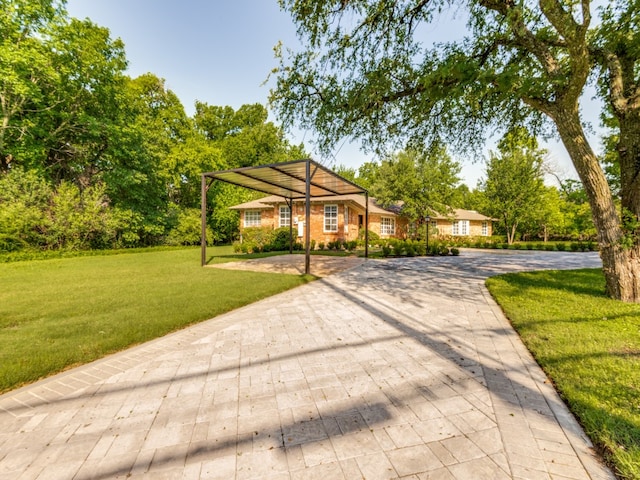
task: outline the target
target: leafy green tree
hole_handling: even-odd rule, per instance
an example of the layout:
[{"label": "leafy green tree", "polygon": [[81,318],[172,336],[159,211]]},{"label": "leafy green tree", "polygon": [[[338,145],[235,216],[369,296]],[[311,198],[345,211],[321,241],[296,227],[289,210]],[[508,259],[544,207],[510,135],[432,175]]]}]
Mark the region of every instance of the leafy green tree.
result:
[{"label": "leafy green tree", "polygon": [[437,144],[424,151],[413,149],[402,151],[383,161],[380,166],[376,182],[371,189],[372,195],[384,206],[390,206],[402,201],[402,212],[411,220],[416,222],[423,221],[427,215],[431,215],[435,212],[445,213],[450,210],[456,187],[460,182],[460,165],[451,158],[443,145]]},{"label": "leafy green tree", "polygon": [[564,202],[559,191],[556,187],[548,186],[543,186],[539,195],[539,200],[531,205],[529,214],[523,226],[523,232],[536,236],[546,242],[553,236],[561,236],[565,234],[565,220],[562,208]]},{"label": "leafy green tree", "polygon": [[542,203],[543,183],[542,163],[544,151],[538,149],[536,140],[528,135],[523,129],[517,129],[507,134],[498,144],[498,152],[490,152],[490,157],[486,169],[486,178],[483,185],[487,214],[498,219],[505,231],[509,245],[515,240],[519,225],[531,219],[537,204]]},{"label": "leafy green tree", "polygon": [[18,160],[25,156],[25,147],[18,141],[31,131],[32,123],[26,112],[40,112],[47,107],[45,99],[45,91],[55,84],[57,74],[51,60],[51,41],[47,32],[51,25],[62,21],[64,13],[60,5],[52,1],[10,0],[0,0],[0,170],[6,171],[10,165],[24,163]]},{"label": "leafy green tree", "polygon": [[561,195],[563,202],[561,206],[565,224],[565,234],[579,240],[590,239],[595,237],[596,233],[586,192],[579,181],[569,179],[561,183]]},{"label": "leafy green tree", "polygon": [[[468,13],[468,34],[458,41],[429,44],[429,28],[440,20],[442,14],[455,4],[449,0],[349,1],[280,0],[281,7],[290,12],[306,47],[303,51],[286,53],[278,46],[281,63],[277,71],[277,85],[270,98],[286,125],[316,130],[321,145],[327,150],[344,137],[361,137],[365,148],[375,149],[414,139],[423,143],[443,134],[469,147],[482,145],[489,131],[525,124],[534,130],[548,127],[560,137],[586,190],[596,227],[608,295],[627,301],[640,301],[640,232],[636,231],[640,210],[640,103],[638,99],[638,48],[640,44],[639,1],[629,0],[605,4],[594,22],[593,1],[547,0],[536,2],[519,2],[499,0],[472,0],[461,5]],[[585,133],[579,102],[589,78],[598,81],[600,95],[610,106],[620,129],[618,152],[620,165],[622,204],[627,222],[618,215],[603,171]]]}]

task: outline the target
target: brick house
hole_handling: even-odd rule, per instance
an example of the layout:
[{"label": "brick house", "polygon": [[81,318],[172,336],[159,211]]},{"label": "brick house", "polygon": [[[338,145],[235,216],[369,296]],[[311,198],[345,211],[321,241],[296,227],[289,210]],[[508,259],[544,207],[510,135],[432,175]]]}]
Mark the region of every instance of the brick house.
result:
[{"label": "brick house", "polygon": [[[365,222],[365,196],[354,194],[335,197],[316,197],[311,200],[310,238],[318,243],[327,243],[338,240],[345,241],[356,240]],[[245,228],[264,227],[275,229],[282,227],[289,227],[290,221],[289,207],[283,197],[273,195],[230,207],[229,208],[240,212],[240,235]],[[449,216],[438,214],[431,217],[431,233],[441,236],[492,236],[492,219],[474,211],[457,209]],[[406,238],[410,229],[408,219],[401,215],[401,208],[384,208],[377,204],[375,199],[369,198],[369,230],[377,234],[383,239],[394,238]],[[293,200],[293,227],[298,238],[304,238],[305,218],[304,200]],[[414,225],[414,229],[419,229],[420,225]]]},{"label": "brick house", "polygon": [[[327,243],[338,240],[348,241],[357,239],[361,228],[365,226],[365,196],[356,194],[349,195],[312,198],[310,208],[310,238],[318,243]],[[283,197],[273,195],[230,207],[228,208],[240,211],[240,234],[245,228],[256,227],[267,227],[272,228],[289,227],[290,217],[289,207]],[[406,230],[407,220],[392,210],[383,208],[376,203],[375,199],[369,198],[369,230],[377,234],[382,238],[401,238]],[[306,225],[304,200],[293,200],[293,228],[297,231],[297,238],[303,238]]]}]

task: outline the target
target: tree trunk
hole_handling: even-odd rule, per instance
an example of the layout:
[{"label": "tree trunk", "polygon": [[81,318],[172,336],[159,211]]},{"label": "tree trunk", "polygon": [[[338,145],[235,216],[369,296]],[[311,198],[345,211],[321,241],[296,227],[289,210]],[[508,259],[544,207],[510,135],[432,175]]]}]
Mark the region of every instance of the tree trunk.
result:
[{"label": "tree trunk", "polygon": [[587,140],[579,118],[577,108],[568,111],[560,109],[554,113],[553,118],[563,143],[569,154],[587,193],[597,234],[600,253],[606,284],[606,292],[610,297],[627,302],[640,302],[640,251],[637,245],[628,246],[624,244],[625,235],[607,181],[597,158]]}]

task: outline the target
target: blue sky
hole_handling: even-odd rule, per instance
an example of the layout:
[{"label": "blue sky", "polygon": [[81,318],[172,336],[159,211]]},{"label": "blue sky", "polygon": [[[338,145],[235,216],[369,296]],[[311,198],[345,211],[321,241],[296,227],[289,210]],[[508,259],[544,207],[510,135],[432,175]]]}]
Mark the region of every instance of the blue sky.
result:
[{"label": "blue sky", "polygon": [[[289,14],[280,11],[277,0],[136,0],[67,0],[67,9],[70,15],[77,18],[90,18],[93,22],[110,30],[112,38],[121,38],[124,42],[129,65],[128,74],[133,77],[149,72],[165,79],[167,87],[178,95],[189,115],[193,113],[196,100],[219,106],[229,105],[236,109],[244,104],[259,103],[266,105],[269,89],[273,82],[263,85],[270,72],[277,64],[272,48],[280,41],[291,48],[299,45]],[[293,143],[303,142],[314,158],[332,165],[356,167],[375,158],[359,151],[358,144],[346,142],[336,148],[333,159],[323,159],[314,153],[311,142],[312,132],[295,131],[288,136]],[[564,176],[576,176],[563,148],[557,144],[546,144],[553,162],[559,166]],[[462,176],[466,184],[473,188],[482,175],[483,165],[460,159],[463,166]],[[440,24],[438,28],[443,35],[451,30],[448,25]],[[590,120],[597,126],[597,117]]]}]

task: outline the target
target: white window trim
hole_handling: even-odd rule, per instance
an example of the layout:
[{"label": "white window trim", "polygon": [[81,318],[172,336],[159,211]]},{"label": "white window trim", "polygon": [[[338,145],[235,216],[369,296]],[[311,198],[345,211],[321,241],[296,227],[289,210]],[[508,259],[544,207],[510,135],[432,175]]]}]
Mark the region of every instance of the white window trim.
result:
[{"label": "white window trim", "polygon": [[[323,229],[323,233],[338,233],[338,204],[324,204]],[[327,209],[335,207],[335,217],[332,216],[331,219],[335,221],[335,229],[327,229]]]},{"label": "white window trim", "polygon": [[[260,227],[261,225],[261,221],[262,217],[261,212],[260,210],[245,210],[244,215],[244,227],[247,228],[256,227]],[[247,216],[247,214],[257,214],[256,217],[258,218],[253,218],[248,221]]]},{"label": "white window trim", "polygon": [[[380,227],[380,234],[383,235],[394,235],[395,233],[395,226],[396,222],[394,217],[387,217],[383,216],[382,218],[381,216]],[[389,224],[387,225],[382,222],[385,220],[389,221]]]},{"label": "white window trim", "polygon": [[468,236],[470,231],[470,224],[469,220],[456,220],[452,222],[452,236]]},{"label": "white window trim", "polygon": [[481,228],[481,232],[482,236],[488,236],[489,234],[488,221],[483,221],[482,224]]},{"label": "white window trim", "polygon": [[[279,219],[278,221],[279,227],[288,227],[290,226],[291,216],[291,211],[288,205],[280,205],[278,210],[279,214]],[[283,216],[283,211],[288,212],[288,216]],[[283,218],[286,220],[283,224]]]}]

